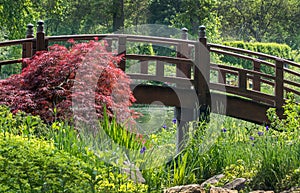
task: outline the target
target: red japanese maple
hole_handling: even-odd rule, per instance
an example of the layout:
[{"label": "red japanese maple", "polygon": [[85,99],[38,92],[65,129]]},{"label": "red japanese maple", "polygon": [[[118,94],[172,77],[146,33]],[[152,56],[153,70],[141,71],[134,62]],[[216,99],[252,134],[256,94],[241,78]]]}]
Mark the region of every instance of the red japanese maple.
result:
[{"label": "red japanese maple", "polygon": [[57,45],[50,46],[49,51],[37,52],[33,58],[24,60],[27,66],[21,73],[0,81],[0,104],[8,105],[14,112],[21,110],[34,115],[40,115],[42,119],[48,122],[52,122],[56,119],[75,119],[87,121],[94,115],[98,118],[101,118],[103,114],[103,107],[106,106],[107,112],[110,116],[116,115],[119,121],[124,121],[130,118],[132,113],[129,108],[135,100],[129,87],[130,79],[121,69],[117,68],[117,64],[123,58],[105,50],[105,42],[95,41],[91,41],[87,43],[82,43],[74,44],[69,50],[65,46]]}]

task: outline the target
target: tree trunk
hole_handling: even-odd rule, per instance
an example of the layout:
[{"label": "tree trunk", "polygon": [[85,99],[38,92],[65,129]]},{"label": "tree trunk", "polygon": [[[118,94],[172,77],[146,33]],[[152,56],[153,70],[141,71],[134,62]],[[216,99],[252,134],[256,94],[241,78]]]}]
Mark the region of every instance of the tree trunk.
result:
[{"label": "tree trunk", "polygon": [[123,28],[124,26],[124,0],[113,0],[113,30],[114,32]]}]

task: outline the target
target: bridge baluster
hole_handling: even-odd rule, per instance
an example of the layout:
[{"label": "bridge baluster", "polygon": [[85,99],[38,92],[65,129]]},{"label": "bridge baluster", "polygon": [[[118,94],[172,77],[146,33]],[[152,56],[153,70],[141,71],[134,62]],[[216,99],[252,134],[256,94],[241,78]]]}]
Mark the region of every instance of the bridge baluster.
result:
[{"label": "bridge baluster", "polygon": [[[254,74],[253,79],[253,90],[257,91],[261,91],[260,84],[260,76],[256,74]],[[260,68],[261,64],[259,60],[253,60],[254,71],[256,72],[260,72]]]},{"label": "bridge baluster", "polygon": [[108,52],[112,52],[112,39],[105,39],[107,43],[107,45],[106,49]]},{"label": "bridge baluster", "polygon": [[194,83],[195,89],[199,97],[200,103],[205,105],[209,105],[208,102],[209,89],[208,84],[209,84],[210,70],[209,63],[210,65],[210,56],[209,52],[207,48],[207,43],[205,31],[205,26],[200,26],[199,29],[199,43],[195,45],[195,56]]},{"label": "bridge baluster", "polygon": [[[207,46],[205,31],[205,27],[200,25],[199,30],[199,41],[195,45],[194,76],[194,80],[193,84],[197,94],[198,100],[199,101],[195,100],[195,105],[188,108],[176,108],[176,117],[179,121],[179,125],[177,133],[177,149],[178,151],[182,150],[184,143],[184,137],[187,131],[188,127],[185,127],[187,122],[192,120],[196,120],[195,116],[199,117],[199,115],[204,115],[203,118],[207,118],[206,116],[208,112],[209,106],[209,98],[210,96],[208,84],[209,84],[209,75],[210,71],[209,67],[210,59],[210,55],[208,51]],[[189,50],[188,47],[187,45],[187,50]],[[194,111],[196,108],[196,112]]]},{"label": "bridge baluster", "polygon": [[246,79],[247,74],[245,70],[241,69],[239,69],[239,74],[238,72],[239,78],[239,89],[245,91],[247,88],[247,77]]},{"label": "bridge baluster", "polygon": [[156,75],[159,79],[163,77],[164,77],[164,62],[163,61],[157,60],[156,63]]},{"label": "bridge baluster", "polygon": [[284,84],[283,82],[284,78],[283,67],[284,63],[283,60],[278,58],[276,61],[275,66],[276,64],[275,73],[275,105],[277,112],[278,116],[281,117],[283,116],[283,109],[282,107],[284,103]]},{"label": "bridge baluster", "polygon": [[148,61],[141,61],[141,73],[144,74],[148,74]]},{"label": "bridge baluster", "polygon": [[33,31],[34,33],[33,29],[34,25],[30,23],[27,25],[26,39],[27,38],[33,38],[34,36],[34,34]]},{"label": "bridge baluster", "polygon": [[203,26],[199,26],[199,42],[200,42],[206,47],[207,47],[207,43],[206,32],[206,27],[202,25]]}]

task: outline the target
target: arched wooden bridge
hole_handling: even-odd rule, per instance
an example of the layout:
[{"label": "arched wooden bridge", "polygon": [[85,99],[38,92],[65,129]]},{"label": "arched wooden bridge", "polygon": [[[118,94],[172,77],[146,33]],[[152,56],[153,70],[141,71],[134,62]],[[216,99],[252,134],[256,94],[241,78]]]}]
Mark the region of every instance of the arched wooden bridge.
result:
[{"label": "arched wooden bridge", "polygon": [[[15,40],[0,42],[0,47],[17,45],[21,45],[23,49],[22,58],[26,58],[30,57],[37,51],[42,50],[46,50],[49,45],[56,42],[66,41],[70,39],[79,40],[91,40],[97,37],[100,39],[106,39],[109,44],[108,49],[125,54],[126,62],[125,60],[120,63],[120,68],[123,70],[134,80],[131,86],[138,103],[145,104],[150,104],[155,101],[159,101],[168,106],[173,106],[183,113],[179,119],[184,122],[192,119],[195,115],[195,106],[210,106],[212,112],[219,113],[257,123],[267,123],[266,110],[271,107],[275,107],[280,116],[282,113],[282,107],[287,92],[292,92],[296,95],[300,96],[300,83],[287,78],[288,77],[300,77],[300,64],[288,60],[265,54],[221,45],[207,43],[205,32],[205,27],[199,27],[199,40],[195,41],[187,39],[187,32],[184,28],[182,31],[182,39],[177,39],[157,37],[122,34],[101,34],[79,35],[45,36],[43,29],[43,23],[41,20],[38,24],[36,36],[34,38],[33,29],[33,25],[28,25],[27,35],[25,39]],[[138,44],[149,44],[159,46],[172,51],[173,55],[147,55],[139,53],[134,53],[132,48]],[[245,69],[220,63],[214,62],[218,56],[224,56],[226,55],[252,62],[252,69]],[[22,62],[22,59],[12,60],[0,61],[0,65],[8,65]],[[159,81],[165,84],[157,85],[143,84],[147,81]],[[263,65],[269,68],[270,74],[260,70]],[[262,87],[270,87],[271,93],[264,93]]]}]

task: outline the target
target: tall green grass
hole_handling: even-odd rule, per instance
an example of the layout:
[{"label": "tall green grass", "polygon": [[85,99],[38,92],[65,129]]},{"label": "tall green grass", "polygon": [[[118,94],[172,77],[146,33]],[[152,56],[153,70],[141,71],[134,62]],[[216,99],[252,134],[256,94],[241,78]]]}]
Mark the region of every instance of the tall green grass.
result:
[{"label": "tall green grass", "polygon": [[[275,109],[270,109],[267,114],[272,123],[268,126],[255,124],[216,114],[211,114],[209,122],[193,122],[189,124],[188,140],[184,150],[175,156],[176,148],[176,125],[172,121],[172,116],[165,120],[152,133],[143,133],[138,130],[128,130],[125,125],[117,123],[115,119],[109,119],[104,112],[104,117],[97,126],[92,128],[86,124],[79,124],[75,125],[57,121],[49,125],[44,124],[39,118],[21,113],[13,115],[7,107],[0,107],[0,117],[1,133],[5,136],[10,134],[22,136],[27,140],[39,138],[53,142],[54,147],[59,151],[64,151],[89,165],[83,170],[88,176],[92,191],[96,192],[101,178],[106,175],[108,179],[110,174],[105,175],[98,170],[105,167],[111,169],[103,170],[116,175],[120,175],[121,168],[128,167],[124,162],[132,163],[140,169],[146,181],[146,186],[142,186],[140,192],[146,191],[144,187],[147,187],[147,192],[160,192],[165,188],[177,185],[196,183],[201,183],[212,176],[222,173],[226,176],[216,185],[221,186],[239,177],[247,178],[246,191],[258,189],[282,191],[299,185],[300,179],[300,130],[300,105],[296,103],[294,97],[290,95],[284,108],[285,119],[279,119]],[[122,177],[120,182],[113,180],[108,181],[108,186],[115,186],[114,183],[126,183],[128,182]],[[136,188],[141,185],[136,184],[134,189],[139,192]]]},{"label": "tall green grass", "polygon": [[[177,185],[196,183],[201,183],[213,176],[222,173],[226,176],[217,185],[223,185],[231,181],[236,178],[241,177],[248,179],[246,187],[248,191],[258,189],[282,191],[283,190],[299,184],[300,153],[300,130],[300,105],[295,103],[294,99],[290,98],[284,107],[286,118],[281,121],[277,116],[274,109],[269,110],[268,115],[274,122],[269,126],[258,125],[228,117],[222,120],[221,115],[212,115],[209,123],[204,122],[190,125],[189,141],[184,150],[169,164],[165,167],[157,169],[155,177],[145,171],[145,175],[148,181],[155,183],[159,181],[156,177],[162,180],[159,183],[161,189]],[[288,178],[292,180],[287,183]],[[149,172],[154,173],[154,171]]]}]

